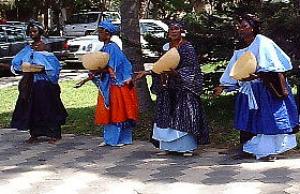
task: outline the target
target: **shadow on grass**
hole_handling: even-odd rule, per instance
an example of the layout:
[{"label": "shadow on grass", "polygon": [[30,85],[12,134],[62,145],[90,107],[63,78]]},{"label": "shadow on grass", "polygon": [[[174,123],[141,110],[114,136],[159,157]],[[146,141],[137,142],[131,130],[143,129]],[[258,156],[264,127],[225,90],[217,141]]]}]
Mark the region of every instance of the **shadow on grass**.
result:
[{"label": "shadow on grass", "polygon": [[214,146],[221,147],[228,147],[239,144],[239,132],[233,128],[234,110],[234,96],[232,95],[221,96],[216,98],[213,98],[208,95],[202,96],[202,101],[204,105],[204,109],[206,114],[211,131],[210,132],[211,141]]},{"label": "shadow on grass", "polygon": [[[89,135],[102,136],[102,132],[103,126],[96,126],[94,123],[94,118],[95,106],[91,106],[89,107],[71,108],[67,108],[68,115],[67,119],[66,124],[62,126],[62,133],[70,133],[80,135]],[[152,127],[152,113],[150,112],[141,114],[138,123],[134,130],[134,138],[140,140],[147,140],[149,139]],[[12,115],[12,112],[5,112],[0,114],[0,128],[10,128],[10,123]]]},{"label": "shadow on grass", "polygon": [[5,113],[1,113],[0,116],[0,128],[9,128],[10,126],[11,116],[12,118],[12,112],[3,112]]},{"label": "shadow on grass", "polygon": [[[101,128],[94,125],[94,113],[95,107],[93,106],[94,107],[73,108],[67,108],[68,116],[67,120],[65,125],[62,126],[62,132],[65,133],[82,134],[87,134],[98,135],[101,130]],[[0,114],[0,128],[10,128],[10,123],[12,115],[12,112],[5,112]]]}]

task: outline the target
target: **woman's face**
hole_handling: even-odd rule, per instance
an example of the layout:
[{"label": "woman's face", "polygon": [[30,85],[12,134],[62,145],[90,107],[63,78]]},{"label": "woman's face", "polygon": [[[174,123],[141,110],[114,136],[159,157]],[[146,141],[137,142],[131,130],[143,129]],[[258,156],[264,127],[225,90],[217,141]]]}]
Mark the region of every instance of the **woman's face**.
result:
[{"label": "woman's face", "polygon": [[244,39],[248,37],[254,36],[255,34],[254,35],[254,30],[252,26],[245,20],[242,20],[237,26],[237,31],[239,35],[242,39]]},{"label": "woman's face", "polygon": [[181,38],[181,28],[179,26],[173,25],[172,27],[171,25],[168,31],[168,38],[172,40],[177,40]]},{"label": "woman's face", "polygon": [[103,28],[99,28],[98,31],[98,37],[99,41],[105,42],[109,40],[110,40],[110,36],[109,32],[108,32]]},{"label": "woman's face", "polygon": [[30,27],[29,34],[29,35],[33,40],[40,37],[39,31],[37,27]]}]

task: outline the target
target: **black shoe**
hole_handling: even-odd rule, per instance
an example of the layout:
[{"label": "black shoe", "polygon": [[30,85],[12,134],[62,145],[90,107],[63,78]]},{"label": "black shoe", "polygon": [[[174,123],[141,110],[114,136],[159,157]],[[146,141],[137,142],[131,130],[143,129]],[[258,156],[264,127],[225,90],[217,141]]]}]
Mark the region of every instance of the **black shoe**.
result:
[{"label": "black shoe", "polygon": [[242,151],[239,151],[238,153],[232,156],[233,161],[234,160],[238,160],[249,159],[253,158],[253,155]]},{"label": "black shoe", "polygon": [[273,162],[278,159],[277,158],[275,155],[269,155],[271,156],[267,156],[259,159],[261,161],[269,162]]},{"label": "black shoe", "polygon": [[29,139],[25,141],[25,143],[30,144],[37,143],[38,141],[37,137],[30,137]]}]

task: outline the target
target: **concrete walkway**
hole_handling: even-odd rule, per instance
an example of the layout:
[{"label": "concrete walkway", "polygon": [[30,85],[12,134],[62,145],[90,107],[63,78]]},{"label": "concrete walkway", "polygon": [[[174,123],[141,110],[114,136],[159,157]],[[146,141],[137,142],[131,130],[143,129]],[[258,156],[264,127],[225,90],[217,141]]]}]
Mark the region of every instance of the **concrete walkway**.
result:
[{"label": "concrete walkway", "polygon": [[220,149],[208,148],[199,149],[195,157],[185,157],[178,155],[158,156],[157,151],[150,143],[142,141],[136,141],[131,145],[120,148],[102,147],[96,146],[102,141],[100,137],[86,136],[64,135],[62,140],[55,145],[48,144],[46,140],[30,145],[23,143],[29,137],[28,133],[12,129],[0,129],[0,194],[13,194],[17,193],[24,194],[155,194],[159,193],[164,194],[244,194],[300,194],[300,156],[295,154],[288,156],[283,156],[275,162],[261,162],[250,159],[237,161],[231,160],[227,155],[219,154]]}]

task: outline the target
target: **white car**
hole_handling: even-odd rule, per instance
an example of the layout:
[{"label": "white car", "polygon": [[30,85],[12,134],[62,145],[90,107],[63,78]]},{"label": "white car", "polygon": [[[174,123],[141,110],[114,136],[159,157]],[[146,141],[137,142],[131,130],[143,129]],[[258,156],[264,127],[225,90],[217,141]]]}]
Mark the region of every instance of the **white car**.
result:
[{"label": "white car", "polygon": [[[63,55],[63,58],[65,58],[64,63],[67,65],[71,63],[81,63],[80,57],[89,52],[99,51],[102,47],[103,47],[104,43],[99,41],[98,38],[98,34],[96,30],[95,32],[90,35],[84,36],[85,37],[80,37],[73,39],[67,41],[66,50]],[[122,48],[122,44],[121,40],[118,36],[114,35],[111,40],[115,42],[121,48]]]},{"label": "white car", "polygon": [[66,24],[63,28],[63,37],[66,38],[73,38],[81,36],[87,35],[94,31],[97,26],[102,20],[109,19],[116,23],[120,22],[120,14],[117,12],[86,12],[84,13],[80,13],[72,15],[66,23]]},{"label": "white car", "polygon": [[[100,50],[103,47],[104,43],[98,40],[98,33],[96,29],[91,35],[84,36],[69,40],[67,42],[65,54],[64,53],[65,57],[64,64],[77,63],[81,63],[80,58],[83,55],[89,52],[92,52]],[[145,35],[149,33],[150,34],[157,37],[163,38],[168,30],[168,26],[160,20],[146,19],[140,19],[141,42],[143,54],[149,57],[154,57],[158,55],[158,53],[155,53],[146,48],[148,43],[144,38]],[[122,47],[122,42],[118,35],[112,36],[112,40],[118,44],[121,49]],[[120,25],[119,23],[114,25]]]}]

